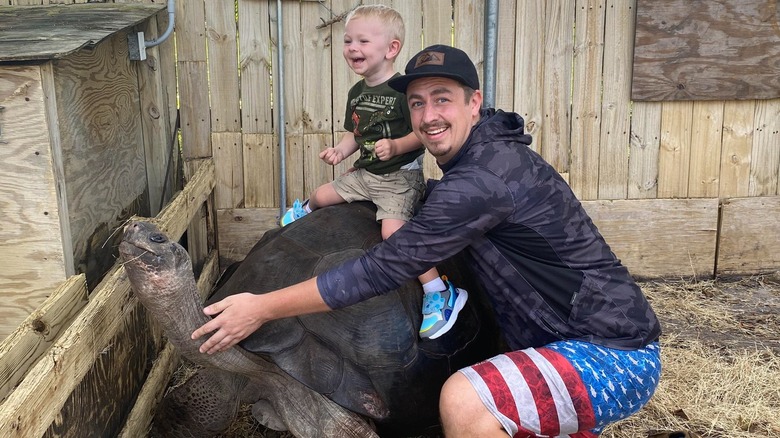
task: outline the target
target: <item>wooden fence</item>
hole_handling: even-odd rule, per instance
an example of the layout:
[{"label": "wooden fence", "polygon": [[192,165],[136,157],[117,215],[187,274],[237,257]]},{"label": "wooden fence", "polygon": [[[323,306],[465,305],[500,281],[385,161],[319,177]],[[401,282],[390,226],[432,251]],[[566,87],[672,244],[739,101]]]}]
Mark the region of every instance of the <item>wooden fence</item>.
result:
[{"label": "wooden fence", "polygon": [[[652,211],[656,228],[665,229],[664,212],[675,205],[675,224],[688,224],[693,232],[708,229],[707,240],[696,250],[707,252],[709,274],[715,273],[721,216],[743,221],[756,213],[749,210],[720,215],[724,204],[736,209],[744,203],[722,202],[729,198],[778,196],[780,166],[780,100],[635,102],[630,98],[637,0],[507,0],[499,2],[497,54],[496,107],[521,113],[534,140],[532,146],[564,176],[581,199],[609,207],[608,200],[643,200],[632,208]],[[333,168],[322,163],[317,156],[322,149],[333,146],[341,137],[347,89],[359,79],[346,65],[342,56],[343,14],[360,3],[385,3],[399,10],[406,23],[406,41],[396,66],[400,70],[417,50],[434,43],[453,44],[469,53],[481,74],[484,58],[484,0],[369,0],[283,0],[279,12],[275,0],[177,0],[176,5],[176,43],[182,148],[185,162],[212,157],[216,166],[215,206],[221,253],[229,258],[241,258],[246,231],[235,228],[257,222],[251,233],[273,226],[280,207],[279,188],[284,177],[288,204],[341,173],[352,160]],[[706,224],[689,223],[685,217],[698,218],[698,209],[668,201],[705,198],[713,201]],[[274,103],[283,100],[287,167],[280,176],[279,120]],[[780,240],[778,226],[772,222],[759,224],[770,237],[754,236],[754,240],[770,244]],[[283,90],[275,90],[277,41],[283,49]],[[625,243],[633,253],[643,252],[641,240],[656,239],[637,228],[634,239]],[[756,261],[758,270],[780,266],[778,255]],[[426,173],[430,178],[441,175],[430,157],[426,157]],[[763,203],[767,215],[777,215],[775,199]],[[743,264],[746,250],[731,256]],[[281,36],[276,20],[281,15]],[[14,4],[30,0],[4,0]],[[618,253],[624,259],[634,256]]]}]

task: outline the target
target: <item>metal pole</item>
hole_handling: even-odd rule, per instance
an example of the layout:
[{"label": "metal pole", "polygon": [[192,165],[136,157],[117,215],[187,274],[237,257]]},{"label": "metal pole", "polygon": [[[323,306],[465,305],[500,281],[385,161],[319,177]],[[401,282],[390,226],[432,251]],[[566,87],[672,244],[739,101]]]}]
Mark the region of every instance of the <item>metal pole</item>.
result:
[{"label": "metal pole", "polygon": [[497,31],[498,9],[498,0],[487,0],[485,8],[485,33],[484,56],[484,70],[483,74],[484,78],[483,91],[483,107],[492,109],[495,105],[496,73]]},{"label": "metal pole", "polygon": [[284,104],[284,93],[283,40],[282,9],[282,0],[277,0],[277,50],[276,75],[274,78],[277,93],[274,99],[275,106],[277,110],[277,132],[279,137],[280,153],[279,167],[280,183],[280,219],[285,214],[286,210],[286,150]]}]

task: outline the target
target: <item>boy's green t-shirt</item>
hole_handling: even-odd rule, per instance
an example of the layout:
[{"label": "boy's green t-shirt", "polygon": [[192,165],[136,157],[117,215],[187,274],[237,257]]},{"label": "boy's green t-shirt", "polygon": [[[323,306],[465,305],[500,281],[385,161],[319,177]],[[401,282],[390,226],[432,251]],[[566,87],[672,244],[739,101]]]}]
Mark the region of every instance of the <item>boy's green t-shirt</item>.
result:
[{"label": "boy's green t-shirt", "polygon": [[[386,82],[374,87],[367,86],[365,80],[361,80],[349,90],[344,125],[344,129],[353,133],[360,148],[360,155],[354,164],[354,168],[363,168],[374,174],[387,174],[398,170],[403,166],[412,162],[424,152],[423,148],[394,157],[386,161],[380,161],[374,151],[373,144],[383,138],[393,139],[403,137],[412,132],[409,110],[405,94],[393,90]],[[397,72],[393,77],[401,75]]]}]

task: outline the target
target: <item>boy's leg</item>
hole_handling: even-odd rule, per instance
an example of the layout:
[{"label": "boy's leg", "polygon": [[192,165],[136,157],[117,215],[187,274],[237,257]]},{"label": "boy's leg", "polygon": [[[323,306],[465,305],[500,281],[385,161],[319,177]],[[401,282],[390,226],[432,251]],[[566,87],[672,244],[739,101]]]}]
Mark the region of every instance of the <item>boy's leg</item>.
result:
[{"label": "boy's leg", "polygon": [[500,355],[459,371],[469,381],[474,391],[458,393],[446,384],[442,391],[441,413],[445,426],[455,427],[467,415],[458,411],[459,399],[477,394],[484,406],[510,436],[521,437],[550,436],[595,437],[609,424],[632,415],[648,402],[659,382],[661,370],[660,348],[657,342],[637,350],[618,350],[578,341],[559,341],[541,348],[531,348]]},{"label": "boy's leg", "polygon": [[317,209],[346,202],[344,198],[338,193],[334,187],[333,183],[328,183],[320,186],[312,193],[308,201],[309,208],[313,211]]}]

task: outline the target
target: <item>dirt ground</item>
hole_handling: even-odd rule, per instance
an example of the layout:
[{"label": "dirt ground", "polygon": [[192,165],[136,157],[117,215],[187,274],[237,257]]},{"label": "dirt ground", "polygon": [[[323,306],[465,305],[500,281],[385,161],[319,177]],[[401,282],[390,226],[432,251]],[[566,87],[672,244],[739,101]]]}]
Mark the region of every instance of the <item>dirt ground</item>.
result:
[{"label": "dirt ground", "polygon": [[[606,429],[601,436],[607,438],[713,438],[780,437],[780,272],[752,277],[697,281],[689,280],[646,281],[640,283],[662,322],[664,333],[661,337],[663,369],[662,380],[651,402],[635,415]],[[245,413],[222,438],[289,438],[289,434],[265,429]]]}]

